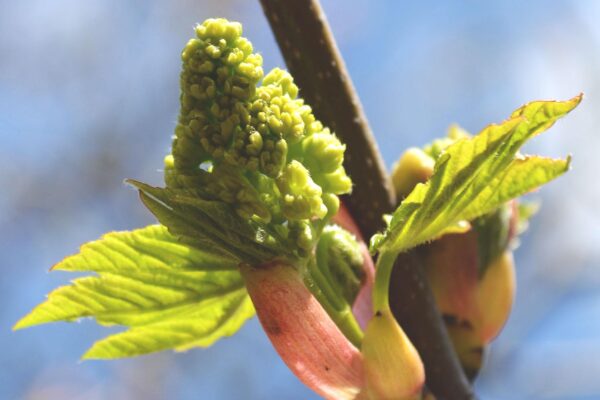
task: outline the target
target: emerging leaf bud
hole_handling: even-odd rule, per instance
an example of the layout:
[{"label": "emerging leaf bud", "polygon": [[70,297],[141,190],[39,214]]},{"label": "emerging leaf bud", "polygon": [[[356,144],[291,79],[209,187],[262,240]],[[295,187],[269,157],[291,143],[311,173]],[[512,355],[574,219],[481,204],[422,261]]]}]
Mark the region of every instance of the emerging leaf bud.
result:
[{"label": "emerging leaf bud", "polygon": [[321,272],[327,279],[330,286],[345,299],[348,304],[353,304],[358,294],[365,277],[365,272],[363,268],[363,255],[361,252],[359,244],[354,236],[347,231],[335,225],[332,225],[325,228],[321,235],[317,247],[316,253],[317,263]]},{"label": "emerging leaf bud", "polygon": [[364,277],[361,287],[353,304],[352,310],[360,327],[364,330],[372,316],[373,305],[372,300],[372,294],[375,272],[373,261],[366,244],[359,229],[348,210],[342,203],[337,213],[333,219],[335,223],[347,231],[353,234],[359,242],[360,250],[363,256],[362,274]]}]

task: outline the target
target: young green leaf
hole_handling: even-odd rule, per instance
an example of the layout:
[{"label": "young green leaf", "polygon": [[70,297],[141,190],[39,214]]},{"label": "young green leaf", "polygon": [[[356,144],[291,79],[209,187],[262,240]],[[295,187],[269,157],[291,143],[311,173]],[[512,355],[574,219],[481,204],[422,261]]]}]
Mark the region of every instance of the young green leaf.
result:
[{"label": "young green leaf", "polygon": [[525,157],[516,154],[526,141],[547,129],[558,119],[576,107],[583,97],[579,95],[565,102],[543,101],[531,102],[516,110],[508,120],[498,125],[491,125],[472,138],[464,137],[445,148],[437,157],[432,176],[427,182],[418,184],[394,212],[384,233],[375,235],[371,240],[371,251],[379,251],[373,300],[375,311],[389,308],[389,282],[394,262],[398,254],[448,233],[457,231],[463,221],[469,221],[494,210],[504,203],[552,180],[568,170],[570,159],[556,160],[537,157]]},{"label": "young green leaf", "polygon": [[55,266],[54,270],[94,272],[98,275],[75,279],[71,285],[59,288],[49,294],[48,299],[15,325],[15,329],[56,321],[72,321],[85,317],[92,317],[102,325],[125,325],[130,329],[97,342],[83,358],[116,358],[134,356],[167,349],[183,350],[198,346],[205,347],[222,337],[235,333],[254,312],[235,259],[182,243],[163,226],[154,225],[133,231],[109,233],[99,240],[83,245],[79,254],[71,256]]},{"label": "young green leaf", "polygon": [[528,140],[551,126],[554,122],[577,106],[581,100],[581,95],[564,102],[538,101],[527,104],[513,113],[510,119],[498,125],[490,125],[475,137],[458,140],[446,149],[437,160],[432,178],[426,183],[417,185],[394,213],[385,235],[374,241],[375,247],[399,253],[444,234],[446,230],[463,220],[471,220],[492,210],[504,203],[552,180],[568,170],[570,160],[556,160],[537,157],[515,157],[520,147]]}]

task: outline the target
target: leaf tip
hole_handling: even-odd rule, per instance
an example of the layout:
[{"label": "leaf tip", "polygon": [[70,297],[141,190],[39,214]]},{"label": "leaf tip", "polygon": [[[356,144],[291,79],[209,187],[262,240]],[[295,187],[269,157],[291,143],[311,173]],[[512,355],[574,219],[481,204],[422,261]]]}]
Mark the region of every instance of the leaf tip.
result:
[{"label": "leaf tip", "polygon": [[136,186],[137,181],[133,179],[129,178],[127,178],[123,180],[123,183],[126,185],[131,186],[135,188]]},{"label": "leaf tip", "polygon": [[103,357],[99,357],[94,353],[94,349],[93,347],[89,349],[80,357],[80,363],[83,362],[93,360],[101,360],[102,358]]},{"label": "leaf tip", "polygon": [[144,185],[145,184],[141,182],[131,178],[128,178],[123,180],[123,183],[127,186],[133,189],[138,191],[141,194],[143,190]]},{"label": "leaf tip", "polygon": [[107,353],[105,347],[104,349],[103,342],[107,339],[103,339],[95,342],[81,357],[80,362],[88,361],[93,360],[106,360],[119,358],[117,355],[117,357],[113,354]]},{"label": "leaf tip", "polygon": [[19,331],[17,330],[21,330],[27,327],[26,326],[23,322],[23,319],[21,319],[12,326],[11,330],[14,332]]},{"label": "leaf tip", "polygon": [[579,105],[583,99],[585,93],[581,92],[579,94],[568,100],[564,103],[567,103],[569,107],[567,112],[569,112],[571,111]]},{"label": "leaf tip", "polygon": [[34,322],[33,322],[31,317],[33,312],[30,312],[19,320],[13,325],[12,330],[13,332],[27,328],[33,326],[38,324]]},{"label": "leaf tip", "polygon": [[[79,246],[79,250],[77,253],[69,255],[65,257],[60,261],[56,263],[49,268],[48,272],[59,271],[67,271],[71,272],[78,271],[87,271],[87,269],[82,269],[73,266],[78,264],[77,263],[78,258],[81,257],[81,253],[85,250],[88,245],[92,244],[97,241],[90,241],[83,244]],[[112,232],[109,232],[104,234],[101,238],[101,240],[103,239]]]},{"label": "leaf tip", "polygon": [[[52,265],[48,270],[48,272],[58,271],[62,270],[64,271],[65,270],[62,266],[69,258],[73,257],[72,255],[66,257],[60,261]],[[82,246],[81,247],[80,245],[80,251]]]}]

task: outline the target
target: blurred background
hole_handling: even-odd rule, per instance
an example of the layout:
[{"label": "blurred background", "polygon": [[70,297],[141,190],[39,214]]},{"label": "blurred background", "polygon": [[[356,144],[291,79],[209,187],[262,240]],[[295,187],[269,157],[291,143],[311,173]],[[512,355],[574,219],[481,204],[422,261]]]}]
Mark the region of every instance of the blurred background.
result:
[{"label": "blurred background", "polygon": [[[194,23],[217,15],[242,22],[246,35],[263,55],[266,70],[284,64],[257,0],[192,1],[124,0],[0,0],[0,291],[0,399],[317,399],[283,366],[254,318],[233,338],[220,341],[213,347],[180,354],[164,353],[115,362],[77,361],[91,344],[111,331],[86,320],[79,324],[55,324],[12,333],[11,327],[52,289],[74,277],[66,273],[46,273],[49,267],[106,231],[130,229],[153,223],[153,217],[140,205],[135,192],[122,183],[127,176],[160,185],[162,158],[168,151],[178,109],[179,52],[193,32]],[[532,99],[567,99],[583,91],[587,95],[580,107],[546,134],[529,145],[527,151],[556,157],[573,154],[572,171],[534,196],[544,204],[516,252],[519,288],[515,309],[501,337],[493,345],[490,356],[475,388],[482,399],[600,399],[600,222],[599,147],[600,105],[600,2],[555,0],[422,2],[323,0],[323,6],[389,167],[405,147],[421,145],[441,135],[452,121],[475,133],[489,123],[502,121],[518,106]]]}]

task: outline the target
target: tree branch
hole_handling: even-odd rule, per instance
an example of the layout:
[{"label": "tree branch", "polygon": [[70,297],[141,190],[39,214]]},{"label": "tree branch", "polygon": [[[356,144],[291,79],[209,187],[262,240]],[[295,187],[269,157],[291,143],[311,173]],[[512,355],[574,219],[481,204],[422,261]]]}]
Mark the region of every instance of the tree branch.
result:
[{"label": "tree branch", "polygon": [[[265,14],[274,33],[288,68],[299,86],[302,95],[313,108],[316,116],[336,133],[348,147],[346,151],[344,165],[355,185],[353,193],[344,200],[365,238],[369,238],[383,227],[382,215],[391,212],[397,205],[394,191],[376,143],[318,0],[260,0]],[[471,399],[473,394],[455,353],[427,282],[414,251],[397,260],[393,273],[390,294],[394,314],[421,355],[426,369],[428,388],[440,399]]]}]

